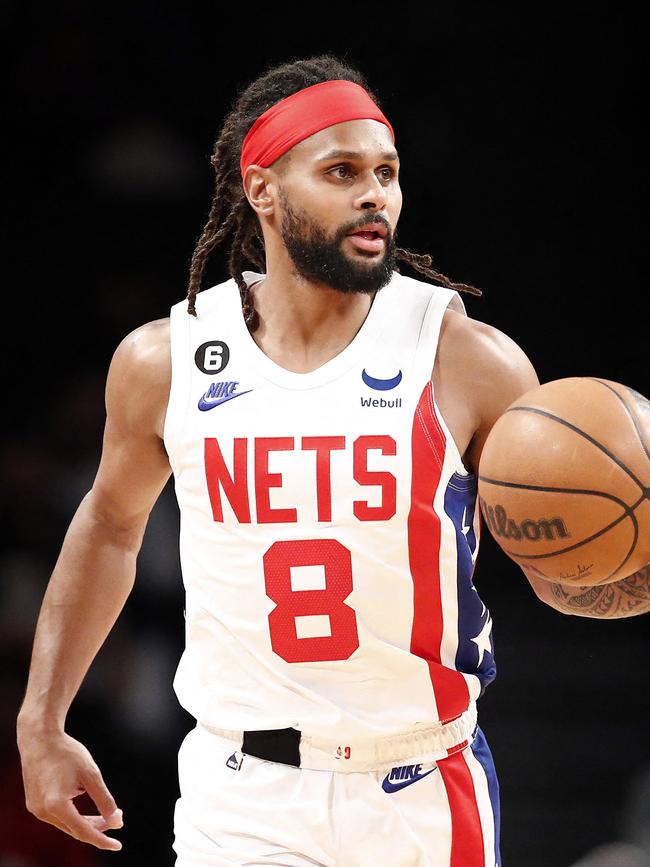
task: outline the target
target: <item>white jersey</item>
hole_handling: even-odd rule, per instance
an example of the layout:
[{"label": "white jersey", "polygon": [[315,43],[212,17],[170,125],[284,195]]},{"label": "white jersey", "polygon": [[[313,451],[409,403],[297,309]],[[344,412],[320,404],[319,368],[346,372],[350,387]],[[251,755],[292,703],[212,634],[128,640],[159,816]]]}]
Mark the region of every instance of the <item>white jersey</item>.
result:
[{"label": "white jersey", "polygon": [[[467,470],[437,406],[431,379],[443,315],[456,292],[396,273],[376,294],[368,315],[350,345],[311,373],[293,373],[275,363],[259,349],[244,322],[238,286],[232,278],[197,295],[197,317],[189,316],[185,299],[171,309],[172,385],[164,432],[181,514],[180,554],[186,597],[186,645],[173,683],[181,705],[204,725],[237,731],[293,727],[313,736],[383,737],[458,718],[479,696],[495,675],[490,616],[471,582],[480,532],[476,477]],[[249,285],[265,276],[246,270],[243,275]]]}]

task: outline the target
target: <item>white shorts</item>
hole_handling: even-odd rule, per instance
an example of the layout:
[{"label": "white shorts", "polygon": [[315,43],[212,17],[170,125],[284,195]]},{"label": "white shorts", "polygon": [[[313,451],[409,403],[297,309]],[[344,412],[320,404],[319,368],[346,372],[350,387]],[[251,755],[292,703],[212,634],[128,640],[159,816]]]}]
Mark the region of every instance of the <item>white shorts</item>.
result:
[{"label": "white shorts", "polygon": [[347,773],[295,767],[239,753],[242,744],[217,734],[198,724],[181,743],[178,757],[180,794],[174,816],[176,867],[363,867],[499,867],[499,790],[492,757],[483,733],[478,725],[473,740],[463,749],[440,761],[419,765],[402,764],[390,770]]}]

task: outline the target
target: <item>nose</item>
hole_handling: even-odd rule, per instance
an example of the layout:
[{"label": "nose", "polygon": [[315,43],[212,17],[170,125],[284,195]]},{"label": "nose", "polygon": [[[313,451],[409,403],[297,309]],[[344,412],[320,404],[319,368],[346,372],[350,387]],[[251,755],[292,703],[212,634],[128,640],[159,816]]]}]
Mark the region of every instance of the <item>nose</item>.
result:
[{"label": "nose", "polygon": [[368,181],[364,186],[362,192],[356,197],[355,206],[360,209],[369,210],[381,210],[385,208],[387,203],[387,191],[374,172],[369,172]]}]

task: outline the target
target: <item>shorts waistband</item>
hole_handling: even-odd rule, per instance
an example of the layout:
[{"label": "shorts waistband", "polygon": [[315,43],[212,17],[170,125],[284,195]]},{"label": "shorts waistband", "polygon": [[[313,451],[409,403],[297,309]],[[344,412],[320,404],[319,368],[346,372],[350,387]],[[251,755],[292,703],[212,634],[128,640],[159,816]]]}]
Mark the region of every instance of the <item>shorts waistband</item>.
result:
[{"label": "shorts waistband", "polygon": [[452,721],[373,740],[369,739],[342,741],[312,737],[295,728],[243,731],[220,729],[198,722],[207,730],[235,742],[235,746],[242,754],[303,768],[344,772],[358,772],[389,769],[403,762],[418,764],[438,761],[466,747],[475,737],[477,726],[477,702],[473,702],[461,716]]}]

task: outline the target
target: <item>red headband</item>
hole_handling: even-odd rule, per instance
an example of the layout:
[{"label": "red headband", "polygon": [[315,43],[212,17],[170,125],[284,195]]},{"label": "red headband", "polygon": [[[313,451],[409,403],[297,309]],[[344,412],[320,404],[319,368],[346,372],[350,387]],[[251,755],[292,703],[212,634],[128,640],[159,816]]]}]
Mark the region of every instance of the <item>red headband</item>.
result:
[{"label": "red headband", "polygon": [[364,88],[349,80],[329,80],[303,89],[276,103],[267,110],[254,122],[243,141],[240,163],[242,178],[247,167],[252,164],[267,167],[296,144],[324,128],[342,122],[355,119],[373,119],[384,123],[389,129],[394,142],[395,138],[392,126]]}]

